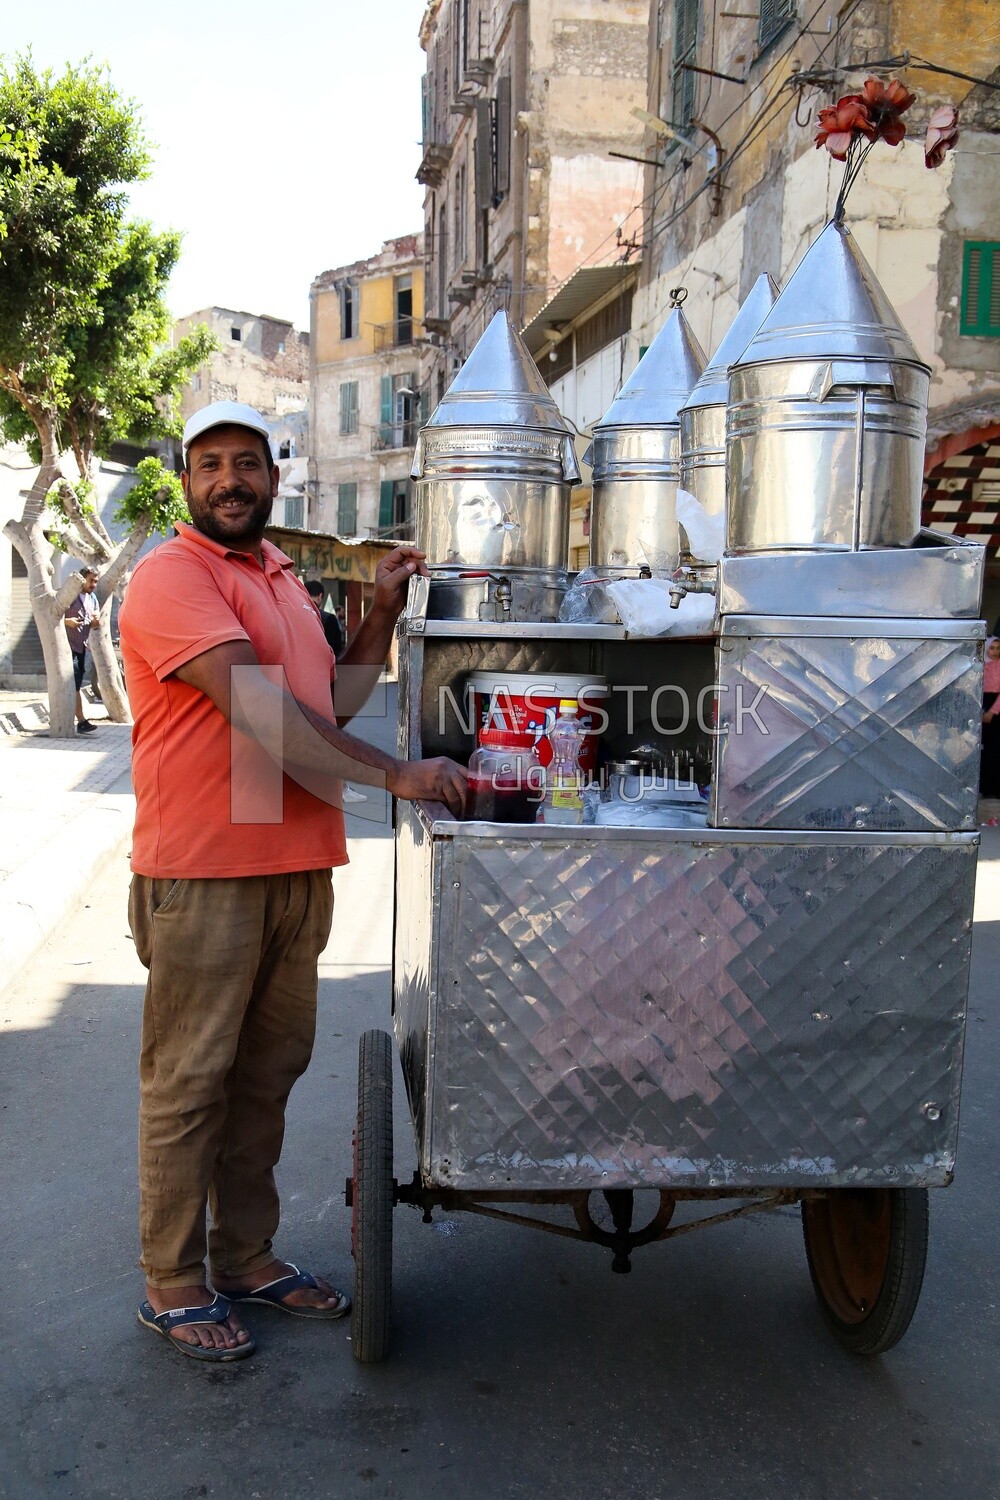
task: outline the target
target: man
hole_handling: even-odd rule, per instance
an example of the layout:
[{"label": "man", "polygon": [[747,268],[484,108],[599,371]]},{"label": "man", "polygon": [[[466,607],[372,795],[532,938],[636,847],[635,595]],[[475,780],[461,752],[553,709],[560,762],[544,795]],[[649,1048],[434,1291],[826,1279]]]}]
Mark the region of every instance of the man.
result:
[{"label": "man", "polygon": [[[147,1292],[138,1319],[186,1355],[211,1361],[241,1358],[255,1348],[232,1304],[258,1300],[299,1315],[334,1318],[348,1311],[349,1297],[276,1256],[271,1245],[280,1214],[272,1172],[280,1153],[287,1096],[309,1061],[315,1022],[318,958],[329,936],[332,913],[331,867],[347,861],[337,779],[344,774],[402,797],[437,799],[460,812],[466,772],[447,759],[402,763],[339,728],[330,694],[335,667],[315,610],[287,557],[263,539],[278,481],[263,417],[245,405],[221,401],[199,411],[185,427],[182,481],[192,521],[137,565],[120,613],[121,643],[133,717],[133,776],[137,801],[129,914],[139,956],[148,969],[140,1066],[140,1237]],[[350,675],[377,680],[412,574],[426,571],[419,551],[401,546],[386,556],[377,570],[372,606],[345,655],[336,694],[340,718],[360,707],[362,695]],[[213,1291],[203,1268],[207,1246]],[[213,1227],[205,1238],[206,1201]]]},{"label": "man", "polygon": [[82,692],[85,670],[85,653],[91,629],[99,619],[100,607],[94,593],[98,580],[98,574],[95,569],[88,567],[81,570],[83,581],[81,592],[76,596],[64,620],[73,658],[75,690],[75,712],[77,732],[83,734],[95,731],[95,725],[87,719],[83,705]]},{"label": "man", "polygon": [[320,580],[308,580],[305,585],[307,592],[316,604],[327,641],[336,658],[341,658],[345,643],[340,621],[336,614],[323,608],[324,590]]}]

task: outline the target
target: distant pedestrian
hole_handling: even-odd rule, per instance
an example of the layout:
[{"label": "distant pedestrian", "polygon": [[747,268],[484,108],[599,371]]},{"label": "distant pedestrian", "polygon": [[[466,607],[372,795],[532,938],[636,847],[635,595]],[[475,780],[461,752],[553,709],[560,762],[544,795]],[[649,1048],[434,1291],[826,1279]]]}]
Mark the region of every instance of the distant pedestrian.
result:
[{"label": "distant pedestrian", "polygon": [[81,734],[94,732],[95,725],[86,718],[82,697],[82,689],[85,672],[85,655],[91,629],[99,621],[100,607],[94,593],[98,580],[97,570],[88,567],[80,570],[84,581],[81,591],[73,601],[64,621],[72,653],[74,669],[76,730]]},{"label": "distant pedestrian", "polygon": [[308,580],[305,585],[307,592],[314,601],[319,611],[326,640],[337,658],[342,656],[345,645],[345,636],[338,616],[323,607],[324,591],[322,583],[318,580]]}]

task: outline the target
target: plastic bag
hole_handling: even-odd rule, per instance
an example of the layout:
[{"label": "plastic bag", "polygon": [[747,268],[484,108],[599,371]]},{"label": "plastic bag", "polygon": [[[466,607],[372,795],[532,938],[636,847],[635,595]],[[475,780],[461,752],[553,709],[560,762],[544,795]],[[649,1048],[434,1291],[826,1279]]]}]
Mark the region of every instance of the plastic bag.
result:
[{"label": "plastic bag", "polygon": [[723,511],[712,516],[698,500],[683,488],[679,488],[676,497],[676,509],[678,522],[684,529],[692,556],[701,561],[712,563],[719,561],[725,544],[725,515]]},{"label": "plastic bag", "polygon": [[607,584],[611,581],[606,571],[589,568],[580,572],[564,597],[560,609],[559,620],[564,623],[591,623],[616,625],[620,623],[617,609],[607,593]]},{"label": "plastic bag", "polygon": [[619,580],[606,585],[607,592],[616,607],[622,623],[631,635],[653,637],[673,635],[686,636],[710,636],[713,632],[715,601],[711,594],[694,593],[683,596],[677,608],[670,608],[670,580],[654,579]]}]

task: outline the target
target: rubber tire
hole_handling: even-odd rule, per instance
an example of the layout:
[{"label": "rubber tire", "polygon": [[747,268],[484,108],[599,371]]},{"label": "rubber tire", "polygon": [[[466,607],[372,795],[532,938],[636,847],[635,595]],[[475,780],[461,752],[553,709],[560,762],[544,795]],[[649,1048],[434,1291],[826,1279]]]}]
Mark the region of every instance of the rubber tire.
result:
[{"label": "rubber tire", "polygon": [[[906,1333],[919,1300],[925,1269],[928,1240],[928,1194],[926,1188],[897,1189],[833,1190],[826,1198],[802,1202],[802,1218],[806,1252],[813,1284],[826,1325],[845,1349],[858,1356],[875,1357],[892,1348]],[[873,1206],[889,1211],[882,1280],[869,1312],[847,1320],[837,1311],[837,1298],[823,1282],[836,1274],[830,1215],[838,1211],[839,1205],[832,1200],[841,1194],[849,1195],[864,1208],[862,1196],[878,1194],[882,1204]],[[853,1211],[844,1199],[847,1212]]]},{"label": "rubber tire", "polygon": [[363,1034],[359,1043],[358,1108],[354,1148],[353,1217],[353,1251],[356,1263],[351,1332],[353,1354],[360,1363],[375,1363],[384,1359],[389,1349],[391,1319],[393,1172],[392,1040],[386,1032],[372,1029]]}]

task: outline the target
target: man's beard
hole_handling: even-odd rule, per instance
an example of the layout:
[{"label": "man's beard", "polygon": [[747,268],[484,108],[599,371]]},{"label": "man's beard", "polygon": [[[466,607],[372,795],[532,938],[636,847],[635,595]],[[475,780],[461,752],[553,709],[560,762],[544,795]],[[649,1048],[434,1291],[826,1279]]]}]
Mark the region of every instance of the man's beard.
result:
[{"label": "man's beard", "polygon": [[[269,496],[257,498],[252,491],[242,486],[238,486],[222,496],[213,497],[213,502],[188,502],[195,527],[211,539],[229,547],[239,543],[256,543],[261,540],[271,515],[274,500]],[[239,499],[253,507],[245,516],[239,517],[218,508],[222,500]]]}]

